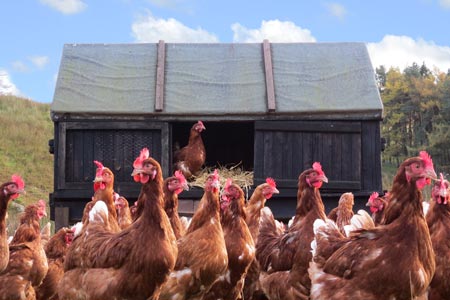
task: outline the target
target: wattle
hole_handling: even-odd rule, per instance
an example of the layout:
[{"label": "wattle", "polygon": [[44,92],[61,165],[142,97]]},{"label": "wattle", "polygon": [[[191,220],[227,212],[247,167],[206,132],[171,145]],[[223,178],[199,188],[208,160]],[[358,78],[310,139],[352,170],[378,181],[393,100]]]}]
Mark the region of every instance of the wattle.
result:
[{"label": "wattle", "polygon": [[423,177],[421,178],[419,178],[416,182],[416,187],[420,190],[422,190],[425,186],[429,184],[430,181]]}]

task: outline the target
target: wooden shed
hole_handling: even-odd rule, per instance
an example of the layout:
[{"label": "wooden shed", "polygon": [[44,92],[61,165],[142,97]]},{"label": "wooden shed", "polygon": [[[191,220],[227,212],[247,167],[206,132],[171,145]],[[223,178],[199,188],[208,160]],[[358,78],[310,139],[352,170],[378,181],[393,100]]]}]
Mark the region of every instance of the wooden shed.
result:
[{"label": "wooden shed", "polygon": [[[298,175],[316,161],[320,162],[329,180],[320,190],[327,209],[334,207],[343,192],[351,191],[356,195],[356,206],[363,207],[372,191],[382,192],[381,171],[381,147],[380,126],[383,108],[366,45],[362,43],[238,43],[197,44],[191,43],[160,43],[135,44],[68,44],[64,46],[54,97],[51,107],[51,117],[54,123],[54,140],[49,141],[54,157],[54,190],[50,195],[51,216],[57,227],[79,220],[85,203],[93,196],[92,182],[95,172],[93,160],[100,160],[115,173],[115,189],[131,201],[137,199],[141,185],[132,181],[132,163],[142,147],[149,147],[152,156],[159,160],[166,176],[172,173],[172,150],[175,143],[185,144],[192,124],[201,119],[207,128],[202,134],[207,153],[207,166],[241,163],[244,169],[254,172],[254,187],[270,176],[276,180],[281,194],[267,202],[278,218],[286,219],[294,215],[295,209]],[[195,188],[180,194],[180,209],[186,213],[192,212],[203,191]]]}]

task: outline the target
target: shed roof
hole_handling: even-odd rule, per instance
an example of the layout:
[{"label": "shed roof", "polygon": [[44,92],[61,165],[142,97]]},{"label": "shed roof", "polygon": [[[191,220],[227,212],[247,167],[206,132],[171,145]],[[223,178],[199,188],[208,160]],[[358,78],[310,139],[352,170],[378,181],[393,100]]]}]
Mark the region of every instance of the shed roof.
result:
[{"label": "shed roof", "polygon": [[[142,44],[66,44],[64,47],[51,111],[57,113],[92,113],[170,115],[245,115],[286,114],[290,115],[358,113],[377,118],[381,117],[383,108],[367,49],[365,43],[270,43],[270,60],[272,65],[273,89],[266,82],[267,63],[261,43],[218,43],[214,44],[174,43],[164,44],[163,77],[158,79],[158,43]],[[163,105],[161,111],[155,110],[157,84],[163,87]],[[269,112],[267,100],[272,91],[275,97],[275,110]]]}]

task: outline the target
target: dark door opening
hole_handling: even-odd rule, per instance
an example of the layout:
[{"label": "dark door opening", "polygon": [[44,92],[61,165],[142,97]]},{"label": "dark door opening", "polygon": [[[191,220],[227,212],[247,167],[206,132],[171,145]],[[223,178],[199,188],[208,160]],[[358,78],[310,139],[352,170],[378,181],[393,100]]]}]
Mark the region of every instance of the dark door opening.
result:
[{"label": "dark door opening", "polygon": [[[239,165],[244,171],[253,171],[254,157],[254,122],[216,122],[202,121],[207,129],[201,133],[206,152],[206,158],[205,167],[217,167],[222,166],[229,167]],[[175,122],[171,124],[172,132],[172,154],[177,144],[181,148],[187,145],[189,136],[190,129],[195,122]],[[170,167],[173,173],[173,160]]]}]

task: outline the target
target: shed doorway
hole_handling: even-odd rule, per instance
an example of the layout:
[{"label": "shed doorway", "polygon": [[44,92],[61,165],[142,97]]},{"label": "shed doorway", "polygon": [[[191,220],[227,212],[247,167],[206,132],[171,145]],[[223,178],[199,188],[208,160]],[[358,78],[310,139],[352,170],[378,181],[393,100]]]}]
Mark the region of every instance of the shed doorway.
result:
[{"label": "shed doorway", "polygon": [[[201,133],[206,152],[206,159],[205,166],[210,168],[215,167],[230,167],[239,165],[244,171],[253,171],[254,167],[254,122],[244,122],[202,121],[207,129]],[[190,129],[195,122],[175,122],[171,124],[171,139],[172,143],[171,148],[173,153],[177,146],[181,148],[187,145],[189,136]],[[173,160],[170,167],[173,174]]]}]

